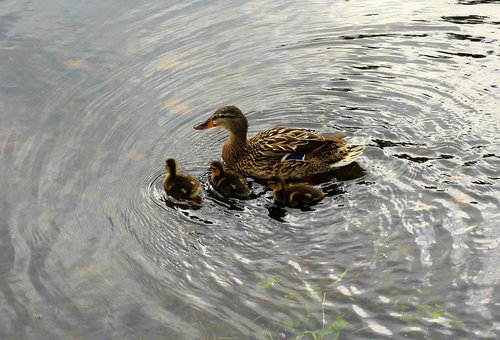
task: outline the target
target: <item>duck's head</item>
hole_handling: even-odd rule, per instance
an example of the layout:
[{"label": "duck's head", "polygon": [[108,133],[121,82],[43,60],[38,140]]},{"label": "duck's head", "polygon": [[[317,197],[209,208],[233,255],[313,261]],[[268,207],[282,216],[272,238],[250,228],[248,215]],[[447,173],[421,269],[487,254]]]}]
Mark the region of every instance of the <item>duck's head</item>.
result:
[{"label": "duck's head", "polygon": [[284,179],[278,176],[273,176],[269,178],[267,182],[267,187],[271,188],[274,191],[281,191],[285,187],[285,183]]},{"label": "duck's head", "polygon": [[172,177],[176,175],[178,168],[177,162],[173,159],[171,158],[166,160],[166,177]]},{"label": "duck's head", "polygon": [[222,163],[218,161],[215,161],[210,164],[210,169],[212,173],[213,176],[219,176],[223,174],[224,172],[224,167]]},{"label": "duck's head", "polygon": [[216,110],[214,114],[210,118],[204,122],[194,126],[194,129],[198,130],[202,130],[214,127],[221,127],[231,132],[244,132],[245,136],[248,128],[248,122],[246,118],[240,109],[235,106],[225,106]]}]

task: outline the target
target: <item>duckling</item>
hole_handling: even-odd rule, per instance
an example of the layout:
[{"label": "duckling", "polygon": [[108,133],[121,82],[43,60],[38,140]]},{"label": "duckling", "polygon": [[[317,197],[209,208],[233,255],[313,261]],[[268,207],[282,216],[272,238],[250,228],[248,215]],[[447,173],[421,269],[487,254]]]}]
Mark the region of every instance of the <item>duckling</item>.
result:
[{"label": "duckling", "polygon": [[284,179],[279,176],[274,176],[269,178],[267,184],[273,191],[274,200],[290,207],[299,208],[311,205],[320,201],[323,199],[324,195],[323,191],[319,188],[303,183],[294,183],[286,184]]},{"label": "duckling", "polygon": [[176,161],[170,158],[166,160],[166,173],[163,184],[165,190],[168,195],[175,199],[180,200],[187,200],[199,203],[201,200],[201,195],[202,187],[200,183],[190,175],[186,174],[177,173],[178,169],[178,165]]},{"label": "duckling", "polygon": [[211,182],[216,191],[222,195],[226,197],[233,197],[241,199],[245,199],[248,198],[251,192],[248,186],[246,179],[241,175],[235,172],[225,169],[222,163],[218,161],[215,161],[210,164],[211,176]]}]

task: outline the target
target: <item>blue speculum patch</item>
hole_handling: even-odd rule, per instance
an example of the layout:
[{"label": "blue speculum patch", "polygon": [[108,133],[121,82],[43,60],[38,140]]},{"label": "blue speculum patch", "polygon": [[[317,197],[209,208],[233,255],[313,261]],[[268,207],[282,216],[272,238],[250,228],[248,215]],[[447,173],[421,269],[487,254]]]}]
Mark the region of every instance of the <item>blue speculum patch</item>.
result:
[{"label": "blue speculum patch", "polygon": [[305,156],[304,154],[291,154],[286,156],[285,160],[304,160]]}]

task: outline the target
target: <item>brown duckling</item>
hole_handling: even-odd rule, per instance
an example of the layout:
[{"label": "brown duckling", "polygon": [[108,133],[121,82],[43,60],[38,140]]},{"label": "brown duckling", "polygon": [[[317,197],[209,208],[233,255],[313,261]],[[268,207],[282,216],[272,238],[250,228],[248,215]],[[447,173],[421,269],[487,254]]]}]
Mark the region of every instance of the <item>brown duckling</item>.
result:
[{"label": "brown duckling", "polygon": [[279,176],[274,176],[268,179],[267,186],[271,188],[273,191],[274,200],[287,206],[296,208],[300,208],[308,206],[323,200],[324,195],[323,191],[317,187],[303,183],[291,183],[287,184],[283,178]]},{"label": "brown duckling", "polygon": [[246,180],[243,176],[238,173],[225,169],[222,163],[218,161],[215,161],[210,164],[211,176],[211,182],[215,190],[223,196],[228,197],[233,197],[241,199],[245,199],[248,198],[251,192],[249,188]]},{"label": "brown duckling", "polygon": [[175,199],[180,200],[187,200],[197,202],[201,201],[201,196],[202,187],[200,183],[190,175],[178,173],[178,166],[177,162],[173,159],[166,159],[166,173],[163,184],[165,190],[168,195]]}]

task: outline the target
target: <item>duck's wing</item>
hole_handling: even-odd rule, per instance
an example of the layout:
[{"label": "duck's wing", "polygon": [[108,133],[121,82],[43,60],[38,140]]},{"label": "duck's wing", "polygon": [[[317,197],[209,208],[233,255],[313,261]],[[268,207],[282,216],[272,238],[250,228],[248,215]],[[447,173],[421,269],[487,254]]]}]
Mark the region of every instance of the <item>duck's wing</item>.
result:
[{"label": "duck's wing", "polygon": [[249,143],[253,151],[257,152],[268,158],[284,160],[305,160],[325,147],[331,145],[333,141],[343,143],[344,134],[340,134],[329,136],[324,136],[307,130],[284,127],[278,127],[260,132],[249,139]]}]

